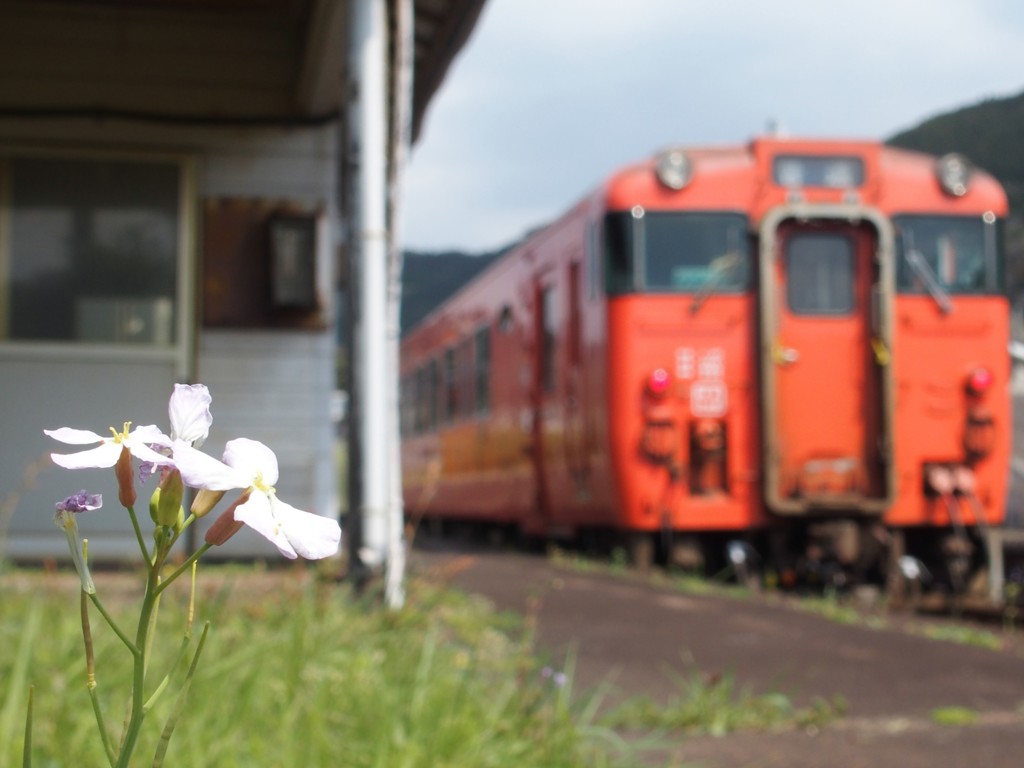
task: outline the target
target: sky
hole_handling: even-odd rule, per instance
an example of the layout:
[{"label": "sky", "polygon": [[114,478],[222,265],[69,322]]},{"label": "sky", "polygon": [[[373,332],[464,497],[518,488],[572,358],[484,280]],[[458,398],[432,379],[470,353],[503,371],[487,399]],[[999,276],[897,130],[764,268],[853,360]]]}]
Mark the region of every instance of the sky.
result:
[{"label": "sky", "polygon": [[486,0],[481,18],[429,107],[406,173],[399,233],[406,247],[416,250],[488,251],[510,243],[530,229],[555,219],[609,174],[671,145],[743,144],[774,125],[791,137],[884,139],[927,118],[989,98],[1011,96],[1024,91],[1024,4],[1018,0]]}]

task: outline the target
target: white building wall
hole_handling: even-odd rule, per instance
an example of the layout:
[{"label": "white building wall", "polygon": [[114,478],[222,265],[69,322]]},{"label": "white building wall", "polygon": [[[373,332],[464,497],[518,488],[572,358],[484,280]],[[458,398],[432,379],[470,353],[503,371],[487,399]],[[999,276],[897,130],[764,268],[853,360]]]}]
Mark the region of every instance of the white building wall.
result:
[{"label": "white building wall", "polygon": [[[218,456],[226,441],[238,436],[262,440],[276,452],[280,463],[279,497],[300,509],[332,516],[339,514],[335,423],[331,417],[335,364],[334,252],[339,239],[335,190],[338,165],[334,124],[311,128],[182,128],[138,122],[44,121],[0,122],[0,145],[53,147],[72,152],[79,148],[129,150],[138,154],[176,152],[195,159],[198,188],[195,211],[202,211],[205,199],[230,197],[297,204],[319,214],[317,291],[325,301],[324,330],[203,330],[199,316],[193,379],[209,385],[213,398],[214,428],[204,450]],[[63,534],[52,525],[52,503],[47,501],[49,511],[25,525],[25,511],[16,507],[9,551],[25,557],[60,555],[66,550]],[[241,534],[221,552],[236,555],[276,555],[273,546],[258,537]],[[62,424],[102,430],[107,424],[94,423],[94,414],[84,410],[79,417],[69,412]],[[148,419],[165,426],[165,407]],[[135,546],[126,538],[124,555],[132,555]],[[0,500],[16,489],[0,488]],[[149,490],[140,491],[140,509],[144,515],[142,500]],[[198,226],[191,239],[201,242]],[[123,377],[112,384],[129,386]],[[117,556],[115,552],[103,547],[104,555]],[[82,477],[71,480],[71,485],[87,481]],[[169,396],[173,381],[164,382]],[[48,498],[45,486],[37,496]],[[40,422],[39,429],[55,424]]]},{"label": "white building wall", "polygon": [[[240,436],[258,440],[272,448],[278,457],[280,478],[276,486],[279,498],[299,508],[327,516],[338,516],[336,445],[336,424],[331,420],[330,401],[334,383],[334,341],[328,334],[297,334],[288,332],[208,331],[201,336],[199,355],[200,380],[209,387],[213,396],[213,428],[203,451],[219,456],[226,441]],[[274,551],[268,543],[245,530],[221,550],[222,554],[260,554]],[[204,531],[212,521],[206,519],[198,530]]]}]

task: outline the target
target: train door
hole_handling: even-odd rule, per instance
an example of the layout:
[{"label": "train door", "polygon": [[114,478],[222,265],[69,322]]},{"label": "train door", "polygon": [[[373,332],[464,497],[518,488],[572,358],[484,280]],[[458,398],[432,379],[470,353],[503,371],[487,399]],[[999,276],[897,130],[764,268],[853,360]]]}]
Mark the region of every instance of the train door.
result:
[{"label": "train door", "polygon": [[762,374],[764,397],[764,461],[766,500],[771,510],[781,514],[836,509],[882,512],[891,502],[893,487],[891,440],[890,306],[892,298],[890,228],[880,216],[871,222],[862,212],[840,218],[810,218],[805,210],[800,217],[775,215],[762,226],[761,296],[762,302]]},{"label": "train door", "polygon": [[582,332],[580,262],[574,259],[568,265],[568,314],[566,326],[566,376],[563,396],[564,430],[563,444],[567,471],[571,480],[573,493],[578,501],[584,501],[588,499],[589,453],[585,431]]}]

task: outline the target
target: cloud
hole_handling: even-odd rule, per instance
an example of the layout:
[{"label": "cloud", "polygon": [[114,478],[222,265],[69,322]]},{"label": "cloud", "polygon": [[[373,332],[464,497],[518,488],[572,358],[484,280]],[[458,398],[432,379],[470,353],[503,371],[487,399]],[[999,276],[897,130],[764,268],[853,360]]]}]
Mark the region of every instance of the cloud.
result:
[{"label": "cloud", "polygon": [[778,120],[794,135],[884,137],[939,112],[1024,88],[1024,11],[1012,0],[860,0],[855,3],[785,0],[771,2],[684,0],[488,0],[480,23],[432,105],[410,166],[403,231],[409,246],[487,248],[506,243],[534,225],[557,216],[610,171],[670,144],[743,142],[764,130],[769,120]]}]

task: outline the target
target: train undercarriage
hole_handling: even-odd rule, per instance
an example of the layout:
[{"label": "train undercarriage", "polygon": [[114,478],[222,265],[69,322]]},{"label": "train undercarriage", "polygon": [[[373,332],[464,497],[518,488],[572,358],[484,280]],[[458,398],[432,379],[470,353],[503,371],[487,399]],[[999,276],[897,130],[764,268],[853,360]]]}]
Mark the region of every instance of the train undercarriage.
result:
[{"label": "train undercarriage", "polygon": [[880,522],[821,518],[773,529],[746,532],[738,536],[733,532],[630,532],[619,538],[635,568],[644,569],[659,566],[730,580],[752,588],[806,589],[843,592],[857,587],[870,586],[885,592],[890,603],[913,602],[928,594],[970,599],[996,606],[1024,601],[1024,530],[959,525],[942,528],[888,528]]}]

